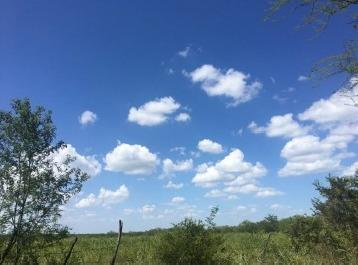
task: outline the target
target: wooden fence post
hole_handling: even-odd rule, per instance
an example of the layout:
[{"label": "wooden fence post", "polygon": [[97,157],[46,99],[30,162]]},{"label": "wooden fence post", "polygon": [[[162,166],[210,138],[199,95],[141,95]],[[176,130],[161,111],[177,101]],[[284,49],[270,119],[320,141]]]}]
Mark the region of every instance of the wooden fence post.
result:
[{"label": "wooden fence post", "polygon": [[118,252],[121,239],[122,235],[123,224],[122,220],[119,219],[119,229],[117,242],[116,249],[114,255],[110,264],[113,265],[115,264],[116,259]]},{"label": "wooden fence post", "polygon": [[74,247],[78,239],[78,237],[75,237],[75,239],[72,244],[69,251],[66,256],[64,263],[64,265],[66,265],[72,253]]}]

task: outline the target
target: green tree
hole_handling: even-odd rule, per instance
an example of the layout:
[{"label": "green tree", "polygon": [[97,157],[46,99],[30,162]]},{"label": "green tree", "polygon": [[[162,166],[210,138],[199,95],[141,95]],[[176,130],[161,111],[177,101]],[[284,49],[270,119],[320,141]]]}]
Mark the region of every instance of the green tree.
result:
[{"label": "green tree", "polygon": [[328,186],[323,186],[319,181],[314,184],[323,199],[324,200],[317,198],[313,200],[313,205],[315,214],[322,217],[331,227],[342,232],[348,238],[353,242],[354,246],[358,246],[358,170],[353,176],[334,177],[332,176],[327,177]]},{"label": "green tree", "polygon": [[55,127],[51,118],[51,112],[47,111],[42,107],[32,109],[29,99],[13,100],[12,105],[12,112],[0,111],[0,233],[5,241],[0,258],[0,265],[8,259],[12,260],[14,264],[21,263],[21,258],[27,258],[39,244],[50,243],[67,233],[68,228],[58,224],[58,220],[61,215],[61,207],[76,193],[80,191],[83,182],[89,177],[79,169],[72,167],[73,157],[68,157],[64,163],[59,165],[54,160],[54,156],[59,149],[67,147],[63,142],[55,142]]},{"label": "green tree", "polygon": [[[314,29],[320,32],[326,28],[334,16],[345,13],[350,15],[348,26],[352,26],[356,31],[358,28],[358,12],[357,10],[358,0],[275,0],[272,1],[269,9],[267,18],[271,19],[281,12],[294,11],[303,9],[306,12],[303,19],[303,25],[310,25],[314,27]],[[335,55],[326,57],[312,67],[311,78],[319,80],[327,78],[334,75],[341,74],[346,75],[346,86],[343,88],[350,90],[354,88],[358,83],[357,79],[358,71],[357,40],[352,39],[350,40],[343,40],[344,46],[342,53]]]},{"label": "green tree", "polygon": [[259,231],[259,228],[257,223],[249,221],[250,220],[245,220],[239,224],[238,229],[241,232],[255,233]]},{"label": "green tree", "polygon": [[277,232],[279,229],[279,222],[277,216],[273,215],[269,215],[265,217],[264,220],[260,221],[258,224],[259,228],[266,232],[267,233],[273,232]]}]

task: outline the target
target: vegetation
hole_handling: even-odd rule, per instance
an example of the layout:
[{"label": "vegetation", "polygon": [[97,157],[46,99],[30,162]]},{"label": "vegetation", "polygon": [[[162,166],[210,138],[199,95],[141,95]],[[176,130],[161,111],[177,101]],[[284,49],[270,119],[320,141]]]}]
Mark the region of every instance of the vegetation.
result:
[{"label": "vegetation", "polygon": [[36,260],[36,251],[59,240],[67,234],[67,228],[60,225],[57,221],[60,216],[61,208],[74,194],[80,191],[83,182],[87,179],[87,175],[80,170],[71,166],[73,158],[69,157],[59,166],[54,159],[53,154],[66,145],[62,142],[54,143],[55,135],[55,129],[51,117],[51,113],[40,107],[32,110],[29,100],[13,100],[11,112],[0,111],[0,235],[2,234],[0,246],[0,265],[10,259],[15,264],[21,263],[25,264],[32,260]]},{"label": "vegetation", "polygon": [[[267,18],[271,19],[282,12],[290,12],[300,10],[304,10],[303,14],[303,25],[309,25],[319,32],[323,31],[332,22],[332,18],[346,12],[351,18],[346,25],[356,30],[358,29],[358,14],[357,10],[358,0],[273,0],[269,9]],[[338,74],[342,74],[346,76],[347,85],[345,88],[349,90],[354,88],[357,84],[356,78],[358,74],[357,39],[352,39],[350,40],[343,40],[344,46],[343,51],[339,54],[329,56],[323,59],[312,67],[311,79],[318,79],[318,80],[327,78]]]}]

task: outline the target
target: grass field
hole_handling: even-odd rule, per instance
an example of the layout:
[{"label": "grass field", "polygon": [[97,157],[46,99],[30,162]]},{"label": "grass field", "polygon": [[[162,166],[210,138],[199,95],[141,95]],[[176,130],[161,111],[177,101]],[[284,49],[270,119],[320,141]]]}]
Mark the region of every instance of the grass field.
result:
[{"label": "grass field", "polygon": [[[221,257],[223,264],[347,264],[325,249],[318,246],[314,249],[303,249],[298,252],[293,249],[287,235],[280,233],[273,233],[268,241],[268,234],[263,233],[249,234],[251,233],[225,232],[223,234],[225,241],[218,253]],[[109,264],[115,249],[116,239],[116,235],[79,235],[72,255],[69,264]],[[160,261],[156,258],[156,248],[161,232],[151,234],[124,234],[121,243],[119,253],[116,264],[150,264],[161,265]],[[61,264],[73,238],[69,238],[60,246],[58,245],[54,248],[45,250],[42,255],[41,264]],[[358,264],[352,261],[348,264]]]}]

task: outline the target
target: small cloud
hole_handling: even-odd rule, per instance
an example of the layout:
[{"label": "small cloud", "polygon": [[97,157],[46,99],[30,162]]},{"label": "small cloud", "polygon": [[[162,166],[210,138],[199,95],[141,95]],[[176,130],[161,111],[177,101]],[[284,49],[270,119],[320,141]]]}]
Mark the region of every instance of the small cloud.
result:
[{"label": "small cloud", "polygon": [[162,168],[163,172],[160,178],[169,177],[176,173],[174,172],[179,172],[188,171],[192,169],[193,167],[193,160],[191,159],[183,160],[174,162],[170,159],[168,158],[163,160],[163,164]]},{"label": "small cloud", "polygon": [[157,206],[153,204],[149,205],[151,204],[148,204],[144,205],[141,209],[140,207],[139,212],[143,213],[141,214],[146,214],[153,213],[155,211],[156,207]]},{"label": "small cloud", "polygon": [[105,169],[109,171],[116,172],[122,172],[126,174],[133,175],[140,175],[151,174],[154,170],[156,166],[159,162],[159,160],[156,154],[150,152],[150,151],[147,147],[136,144],[132,145],[124,143],[118,143],[118,145],[111,151],[106,154],[104,159],[105,165]]},{"label": "small cloud", "polygon": [[158,125],[164,123],[168,120],[170,115],[177,111],[180,107],[180,104],[171,97],[164,97],[162,98],[158,98],[152,101],[147,102],[143,105],[138,107],[131,107],[129,111],[128,117],[128,121],[136,123],[142,126],[153,126]]},{"label": "small cloud", "polygon": [[235,136],[242,136],[243,134],[243,128],[240,128],[240,129],[232,131],[232,135]]},{"label": "small cloud", "polygon": [[200,141],[199,140],[197,147],[200,151],[209,153],[218,154],[223,152],[223,148],[222,145],[209,139],[204,139]]},{"label": "small cloud", "polygon": [[80,124],[85,125],[91,124],[95,123],[97,119],[97,115],[94,112],[87,110],[85,111],[80,115],[79,120]]},{"label": "small cloud", "polygon": [[285,91],[285,92],[289,92],[290,93],[295,91],[295,88],[294,87],[290,87],[286,90]]},{"label": "small cloud", "polygon": [[186,148],[181,146],[177,147],[174,147],[170,149],[170,152],[177,152],[181,155],[183,156],[186,155]]},{"label": "small cloud", "polygon": [[174,183],[171,181],[169,181],[164,187],[168,189],[180,189],[185,185],[182,183]]},{"label": "small cloud", "polygon": [[191,52],[191,48],[192,47],[188,46],[186,47],[182,50],[178,52],[178,55],[184,58],[187,58],[190,52]]},{"label": "small cloud", "polygon": [[225,71],[219,68],[214,67],[213,65],[206,64],[199,67],[190,73],[184,72],[183,73],[185,76],[191,79],[192,83],[199,83],[201,87],[206,93],[207,95],[212,97],[217,96],[221,96],[230,98],[233,100],[227,105],[232,107],[249,101],[256,97],[259,92],[264,85],[258,81],[249,82],[250,75],[236,70],[232,68]]},{"label": "small cloud", "polygon": [[175,118],[176,121],[181,122],[185,122],[190,121],[191,118],[189,114],[187,113],[179,113]]},{"label": "small cloud", "polygon": [[106,206],[119,203],[125,200],[129,197],[129,192],[128,188],[124,185],[121,185],[118,189],[113,191],[103,188],[101,188],[99,193],[98,196],[92,193],[87,196],[87,197],[80,200],[75,206],[77,208],[86,208],[100,205],[102,206]]},{"label": "small cloud", "polygon": [[303,82],[308,80],[310,79],[306,76],[302,75],[300,75],[297,80],[301,82]]},{"label": "small cloud", "polygon": [[177,204],[183,203],[185,200],[185,198],[181,197],[173,197],[171,201],[172,203]]},{"label": "small cloud", "polygon": [[281,104],[285,103],[288,99],[289,98],[282,97],[276,94],[276,95],[273,96],[272,99],[280,103]]}]

